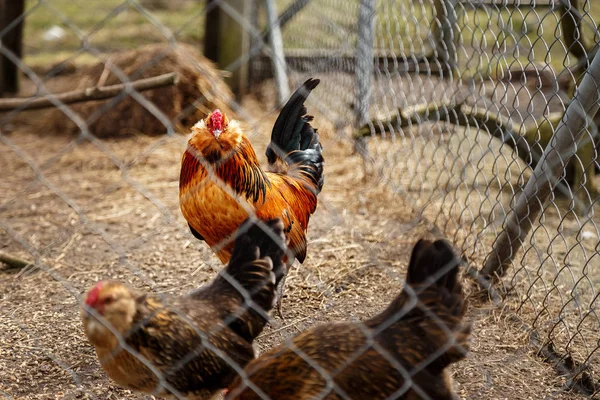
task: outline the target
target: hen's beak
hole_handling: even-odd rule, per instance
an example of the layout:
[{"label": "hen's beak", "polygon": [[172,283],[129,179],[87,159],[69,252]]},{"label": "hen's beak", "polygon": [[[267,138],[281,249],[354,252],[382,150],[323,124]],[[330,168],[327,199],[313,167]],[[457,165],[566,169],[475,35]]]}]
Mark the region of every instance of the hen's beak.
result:
[{"label": "hen's beak", "polygon": [[216,129],[213,132],[214,137],[218,140],[219,137],[222,132],[222,130]]}]

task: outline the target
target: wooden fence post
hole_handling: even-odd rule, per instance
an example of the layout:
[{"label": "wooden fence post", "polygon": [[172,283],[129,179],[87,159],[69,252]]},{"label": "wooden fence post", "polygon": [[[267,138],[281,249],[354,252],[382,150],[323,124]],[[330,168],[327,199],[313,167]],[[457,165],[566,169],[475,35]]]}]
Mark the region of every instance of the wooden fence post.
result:
[{"label": "wooden fence post", "polygon": [[214,7],[207,12],[204,43],[204,54],[210,59],[216,62],[220,69],[225,70],[231,73],[225,80],[239,99],[247,91],[249,62],[243,58],[248,55],[250,42],[249,35],[246,27],[241,24],[240,17],[250,25],[251,9],[252,2],[245,0],[211,0],[209,7],[214,3]]},{"label": "wooden fence post", "polygon": [[216,63],[219,61],[219,48],[218,44],[220,20],[221,11],[219,5],[218,7],[219,0],[207,0],[207,10],[205,18],[205,28],[203,44],[204,45],[203,52],[205,57]]},{"label": "wooden fence post", "polygon": [[[19,67],[2,54],[0,62],[0,96],[4,93],[17,93],[19,90]],[[24,0],[0,0],[0,33],[24,13]],[[0,44],[6,49],[15,54],[18,59],[22,59],[22,34],[23,22],[22,20],[3,35],[0,39]]]}]

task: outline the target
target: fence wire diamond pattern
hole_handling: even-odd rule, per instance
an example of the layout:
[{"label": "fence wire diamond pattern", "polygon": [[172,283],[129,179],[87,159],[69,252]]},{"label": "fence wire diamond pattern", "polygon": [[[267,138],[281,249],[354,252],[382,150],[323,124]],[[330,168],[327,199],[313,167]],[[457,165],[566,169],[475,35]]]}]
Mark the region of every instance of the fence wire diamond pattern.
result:
[{"label": "fence wire diamond pattern", "polygon": [[[240,121],[262,163],[273,124],[290,93],[312,76],[322,81],[305,103],[325,149],[325,185],[309,225],[307,262],[294,264],[285,277],[282,320],[274,311],[253,346],[261,356],[279,344],[308,367],[317,390],[304,398],[366,398],[348,389],[343,378],[374,354],[398,376],[391,391],[373,389],[370,398],[436,397],[424,375],[445,355],[453,364],[454,388],[461,398],[538,397],[597,398],[600,388],[600,320],[597,313],[600,265],[598,125],[600,59],[597,55],[600,4],[589,0],[354,0],[178,1],[142,0],[92,2],[57,0],[0,2],[0,171],[0,257],[5,266],[0,283],[0,395],[9,398],[140,398],[139,389],[161,397],[169,390],[177,399],[185,397],[178,380],[201,352],[211,351],[234,374],[215,389],[197,393],[204,399],[227,387],[235,375],[260,398],[270,398],[235,352],[219,346],[230,325],[264,322],[275,301],[260,302],[260,293],[273,293],[278,261],[271,260],[265,285],[252,289],[219,261],[208,246],[191,234],[179,208],[180,163],[194,124],[216,108]],[[167,370],[168,357],[154,357],[135,347],[134,333],[116,331],[122,349],[152,377],[128,391],[107,378],[81,326],[80,308],[89,287],[104,279],[118,280],[151,295],[142,301],[151,310],[138,329],[146,333],[163,314],[182,323],[194,347]],[[462,321],[461,284],[447,283],[456,259],[425,285],[404,286],[411,250],[419,237],[448,239],[462,257],[462,286],[470,304]],[[332,334],[331,365],[318,358],[322,354],[292,338],[318,325],[351,320],[343,339]],[[182,297],[202,286],[211,296],[202,310],[238,297],[238,308],[225,318],[199,314]],[[392,353],[379,339],[389,327],[400,327],[404,340]],[[370,324],[398,296],[400,306],[387,322]],[[215,278],[231,297],[224,300],[208,289]],[[412,364],[402,357],[412,344],[419,359]],[[440,295],[445,289],[455,301],[448,307]],[[427,354],[418,352],[423,343],[437,346]],[[227,184],[212,174],[211,182],[228,190]],[[472,322],[470,346],[464,339]],[[340,356],[343,343],[352,349]]]}]

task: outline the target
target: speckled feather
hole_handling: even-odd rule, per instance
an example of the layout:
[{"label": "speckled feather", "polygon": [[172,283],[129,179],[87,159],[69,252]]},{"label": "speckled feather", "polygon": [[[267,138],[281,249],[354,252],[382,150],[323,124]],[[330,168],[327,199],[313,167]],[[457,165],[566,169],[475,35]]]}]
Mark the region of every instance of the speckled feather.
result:
[{"label": "speckled feather", "polygon": [[[242,368],[254,357],[252,342],[261,332],[267,321],[264,314],[249,306],[238,289],[229,282],[232,277],[248,293],[254,303],[266,313],[272,308],[275,296],[275,288],[285,269],[282,258],[285,249],[282,222],[274,219],[265,223],[279,238],[276,242],[257,224],[248,222],[248,231],[238,235],[232,259],[227,267],[209,284],[186,296],[175,298],[169,298],[135,293],[117,283],[104,284],[107,296],[114,287],[131,292],[135,302],[135,313],[130,324],[123,332],[125,343],[133,350],[133,354],[119,346],[117,341],[112,341],[113,345],[107,346],[100,345],[90,338],[96,349],[101,364],[112,379],[121,385],[134,390],[150,393],[157,391],[159,381],[154,372],[137,357],[136,353],[157,369],[167,384],[155,394],[166,396],[174,393],[196,399],[209,399],[220,389],[226,388],[236,376],[230,361]],[[84,324],[87,334],[91,316],[84,313]],[[223,352],[230,360],[224,360],[213,349]]]},{"label": "speckled feather", "polygon": [[[431,398],[440,399],[454,399],[451,382],[445,370],[448,365],[465,357],[470,326],[462,322],[465,306],[461,285],[457,278],[458,260],[447,243],[438,240],[435,244],[421,240],[415,247],[409,268],[407,283],[418,293],[418,300],[438,318],[432,318],[419,307],[412,307],[410,291],[405,289],[389,307],[380,314],[362,324],[350,323],[331,324],[313,328],[292,339],[290,344],[286,343],[264,354],[246,367],[245,372],[249,380],[268,396],[281,400],[322,398],[327,399],[416,399],[421,397],[413,385],[403,393],[404,375],[378,349],[368,345],[366,333],[370,334],[379,347],[406,370],[410,371],[424,362],[422,369],[413,375],[412,384],[417,386]],[[230,389],[228,399],[262,399],[238,377]],[[449,336],[438,324],[443,323],[451,333],[458,346],[448,346]],[[440,271],[446,273],[431,286],[427,280]],[[335,385],[330,388],[322,372],[332,377]],[[435,354],[441,347],[445,350],[440,354]],[[441,271],[448,264],[451,270]]]}]

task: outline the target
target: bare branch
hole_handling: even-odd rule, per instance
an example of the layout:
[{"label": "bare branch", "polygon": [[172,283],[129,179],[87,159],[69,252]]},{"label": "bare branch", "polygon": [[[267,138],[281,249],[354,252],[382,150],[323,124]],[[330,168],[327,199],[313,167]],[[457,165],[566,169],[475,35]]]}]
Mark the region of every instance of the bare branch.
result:
[{"label": "bare branch", "polygon": [[53,98],[64,104],[71,104],[81,102],[100,100],[111,98],[116,96],[125,90],[134,90],[138,92],[177,84],[179,80],[178,73],[169,73],[153,77],[142,79],[130,82],[103,87],[94,87],[62,93],[50,96],[23,98],[16,98],[0,99],[0,111],[7,111],[17,109],[36,109],[54,107]]},{"label": "bare branch", "polygon": [[28,266],[33,264],[32,262],[28,262],[24,260],[18,258],[14,256],[8,254],[4,252],[0,251],[0,263],[6,264],[7,265],[9,269],[22,269]]}]

